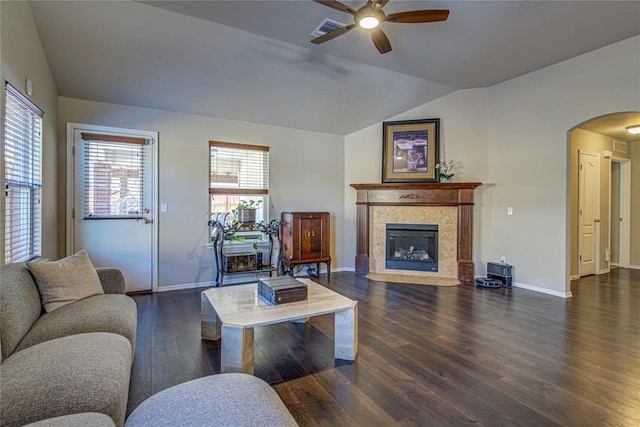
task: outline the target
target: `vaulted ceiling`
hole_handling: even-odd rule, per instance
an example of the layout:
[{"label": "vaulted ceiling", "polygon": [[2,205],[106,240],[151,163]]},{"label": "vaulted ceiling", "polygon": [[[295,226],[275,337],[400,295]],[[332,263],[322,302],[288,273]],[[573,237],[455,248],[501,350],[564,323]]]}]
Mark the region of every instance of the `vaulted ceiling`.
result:
[{"label": "vaulted ceiling", "polygon": [[[640,1],[391,1],[383,8],[387,13],[420,9],[450,9],[448,21],[428,24],[382,24],[394,50],[380,56],[365,30],[356,30],[320,45],[310,44],[310,34],[325,17],[351,24],[352,16],[308,0],[260,1],[37,1],[29,3],[60,95],[78,98],[340,134],[350,133],[459,89],[489,86],[607,45],[640,34]],[[356,9],[365,2],[343,2]]]}]

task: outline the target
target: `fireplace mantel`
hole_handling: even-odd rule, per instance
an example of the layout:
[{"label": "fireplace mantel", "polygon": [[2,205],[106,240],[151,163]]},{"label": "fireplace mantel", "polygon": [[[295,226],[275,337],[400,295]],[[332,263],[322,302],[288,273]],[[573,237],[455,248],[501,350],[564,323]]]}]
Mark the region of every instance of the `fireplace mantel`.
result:
[{"label": "fireplace mantel", "polygon": [[457,207],[458,211],[457,220],[457,249],[458,279],[463,283],[473,283],[475,272],[472,257],[472,250],[474,189],[482,183],[468,182],[458,183],[394,183],[372,184],[350,184],[357,192],[357,221],[355,270],[357,274],[365,275],[369,269],[369,251],[370,215],[369,208],[373,206],[414,206]]}]

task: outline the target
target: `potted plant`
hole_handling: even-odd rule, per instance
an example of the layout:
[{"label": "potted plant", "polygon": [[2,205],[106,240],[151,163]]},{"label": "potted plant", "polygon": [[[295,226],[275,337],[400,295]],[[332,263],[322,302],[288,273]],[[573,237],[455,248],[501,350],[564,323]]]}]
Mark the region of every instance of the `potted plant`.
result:
[{"label": "potted plant", "polygon": [[437,165],[436,163],[436,167],[439,171],[440,182],[444,182],[446,183],[451,182],[451,178],[455,175],[453,172],[453,162],[451,159],[448,163],[441,159]]},{"label": "potted plant", "polygon": [[262,200],[249,200],[248,202],[244,200],[240,200],[238,204],[235,209],[232,209],[232,213],[237,223],[254,223],[256,220],[256,210],[261,207]]}]

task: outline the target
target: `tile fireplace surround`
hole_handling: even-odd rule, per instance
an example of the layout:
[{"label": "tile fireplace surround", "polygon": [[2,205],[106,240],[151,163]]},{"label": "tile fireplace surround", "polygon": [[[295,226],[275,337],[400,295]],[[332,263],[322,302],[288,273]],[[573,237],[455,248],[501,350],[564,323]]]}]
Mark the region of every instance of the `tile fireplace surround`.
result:
[{"label": "tile fireplace surround", "polygon": [[[383,184],[350,184],[357,192],[356,256],[355,269],[357,274],[378,273],[415,274],[445,278],[456,278],[463,283],[474,283],[475,273],[472,252],[474,190],[480,183],[387,183]],[[439,243],[438,254],[439,268],[437,273],[396,270],[386,270],[385,265],[385,223],[414,223],[437,224],[439,228]]]}]

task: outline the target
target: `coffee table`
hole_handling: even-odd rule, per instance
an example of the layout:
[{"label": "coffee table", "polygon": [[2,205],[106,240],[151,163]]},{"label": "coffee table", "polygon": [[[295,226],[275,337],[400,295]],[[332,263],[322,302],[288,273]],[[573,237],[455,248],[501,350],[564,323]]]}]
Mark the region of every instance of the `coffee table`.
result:
[{"label": "coffee table", "polygon": [[347,298],[323,286],[306,279],[297,279],[308,285],[308,300],[276,305],[270,305],[257,294],[257,283],[207,289],[201,293],[201,338],[208,340],[221,340],[221,372],[241,372],[254,375],[254,327],[290,321],[304,322],[310,317],[332,313],[335,317],[335,327],[334,338],[336,359],[355,360],[358,349],[358,321],[357,302]]}]

